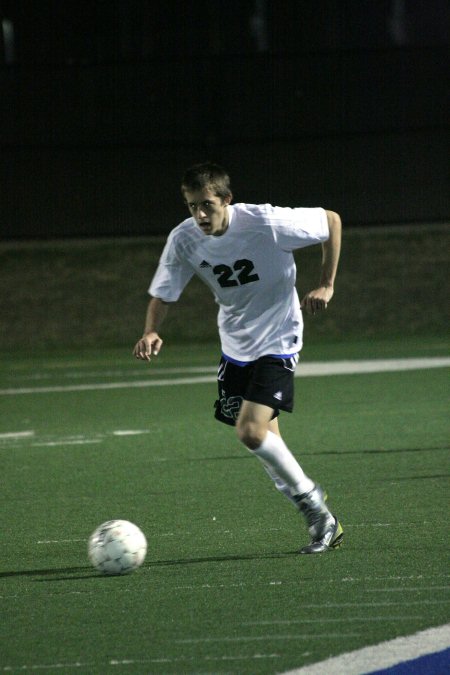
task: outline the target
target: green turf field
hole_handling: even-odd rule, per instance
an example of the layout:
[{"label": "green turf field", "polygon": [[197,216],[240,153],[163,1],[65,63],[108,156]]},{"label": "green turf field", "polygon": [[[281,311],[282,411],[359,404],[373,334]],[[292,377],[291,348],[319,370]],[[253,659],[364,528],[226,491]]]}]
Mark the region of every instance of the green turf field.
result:
[{"label": "green turf field", "polygon": [[[299,556],[295,551],[308,540],[304,524],[288,502],[275,491],[257,461],[236,441],[232,430],[212,420],[214,383],[175,384],[175,379],[214,374],[216,347],[168,345],[151,367],[132,361],[129,349],[33,353],[17,350],[3,359],[0,369],[0,432],[2,536],[0,672],[162,673],[275,673],[449,621],[448,494],[448,369],[297,378],[296,413],[281,417],[285,439],[300,458],[306,471],[325,486],[346,533],[342,549],[320,556]],[[100,577],[88,564],[85,542],[96,525],[113,517],[136,521],[148,538],[148,554],[143,567],[128,577]],[[305,360],[448,355],[444,339],[363,341],[317,346],[305,350]],[[160,386],[99,389],[95,386],[163,379],[170,381]]]},{"label": "green turf field", "polygon": [[[236,441],[232,430],[212,420],[216,355],[215,304],[201,285],[194,280],[164,327],[165,348],[152,366],[133,361],[130,351],[143,326],[147,286],[162,247],[162,240],[133,240],[0,243],[0,464],[3,555],[0,564],[0,672],[177,674],[204,673],[275,673],[449,621],[448,494],[448,368],[297,378],[295,414],[282,416],[282,432],[308,473],[323,484],[346,532],[343,548],[322,556],[297,556],[297,549],[309,540],[303,523],[287,501],[275,491],[258,462]],[[447,321],[449,228],[432,226],[346,231],[335,297],[326,314],[305,320],[304,362],[448,356]],[[147,535],[149,547],[145,566],[129,577],[103,578],[90,568],[86,553],[87,538],[98,524],[115,517],[135,521]],[[317,279],[320,251],[315,247],[298,252],[299,294],[310,289]],[[208,381],[186,383],[186,379],[203,377]]]}]

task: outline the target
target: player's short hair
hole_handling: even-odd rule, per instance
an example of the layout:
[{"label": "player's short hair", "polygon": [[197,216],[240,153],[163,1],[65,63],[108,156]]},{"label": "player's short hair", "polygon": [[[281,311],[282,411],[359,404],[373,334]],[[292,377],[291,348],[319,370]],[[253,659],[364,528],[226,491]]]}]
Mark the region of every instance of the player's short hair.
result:
[{"label": "player's short hair", "polygon": [[226,198],[232,195],[229,176],[227,172],[224,168],[217,164],[209,162],[205,162],[194,165],[186,170],[182,178],[181,185],[181,189],[183,196],[185,191],[191,192],[204,189],[210,189],[214,194],[222,199]]}]

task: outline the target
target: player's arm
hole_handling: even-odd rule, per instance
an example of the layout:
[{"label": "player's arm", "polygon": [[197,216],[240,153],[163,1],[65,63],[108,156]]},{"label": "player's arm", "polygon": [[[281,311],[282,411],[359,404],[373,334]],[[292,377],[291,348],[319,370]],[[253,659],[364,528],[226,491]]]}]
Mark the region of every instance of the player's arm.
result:
[{"label": "player's arm", "polygon": [[313,314],[319,310],[326,309],[328,303],[334,295],[334,284],[339,260],[341,245],[341,232],[342,228],[341,219],[337,213],[327,210],[326,213],[328,222],[329,234],[328,240],[322,244],[322,262],[319,286],[304,296],[301,302],[301,307],[309,313]]},{"label": "player's arm", "polygon": [[163,341],[160,337],[158,332],[167,314],[169,303],[165,302],[158,298],[154,297],[150,299],[147,310],[144,333],[142,337],[136,344],[133,351],[135,357],[142,360],[150,361],[152,356],[156,356],[162,347]]}]

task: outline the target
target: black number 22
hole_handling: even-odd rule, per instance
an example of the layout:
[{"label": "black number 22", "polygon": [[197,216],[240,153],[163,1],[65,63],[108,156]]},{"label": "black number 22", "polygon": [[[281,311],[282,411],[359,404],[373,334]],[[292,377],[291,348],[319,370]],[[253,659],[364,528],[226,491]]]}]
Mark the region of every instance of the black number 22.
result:
[{"label": "black number 22", "polygon": [[259,277],[257,273],[252,273],[254,269],[254,265],[253,262],[247,259],[241,259],[234,263],[232,268],[227,265],[223,264],[216,265],[213,269],[214,274],[218,276],[218,283],[223,287],[229,287],[247,284],[259,280]]}]

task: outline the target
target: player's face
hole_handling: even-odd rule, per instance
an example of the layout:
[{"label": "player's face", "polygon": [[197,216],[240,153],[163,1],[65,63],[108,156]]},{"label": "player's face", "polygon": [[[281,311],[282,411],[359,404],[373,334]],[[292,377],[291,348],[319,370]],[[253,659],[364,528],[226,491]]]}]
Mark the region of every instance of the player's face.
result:
[{"label": "player's face", "polygon": [[185,191],[184,194],[185,201],[191,214],[202,231],[206,235],[219,236],[225,233],[228,226],[229,217],[227,207],[231,200],[231,196],[223,199],[214,194],[210,189],[206,189],[192,192]]}]

